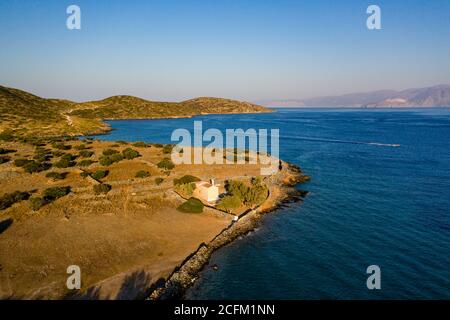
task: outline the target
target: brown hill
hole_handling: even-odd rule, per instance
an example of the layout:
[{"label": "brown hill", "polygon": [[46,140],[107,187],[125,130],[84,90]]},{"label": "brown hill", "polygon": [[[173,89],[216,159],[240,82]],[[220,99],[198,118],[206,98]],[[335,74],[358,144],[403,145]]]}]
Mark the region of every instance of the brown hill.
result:
[{"label": "brown hill", "polygon": [[56,136],[61,135],[82,135],[103,132],[109,128],[102,120],[107,119],[145,119],[187,117],[203,114],[257,113],[264,112],[271,112],[271,110],[264,107],[246,102],[220,98],[205,97],[197,98],[181,102],[162,102],[150,101],[136,97],[124,95],[111,97],[101,100],[78,103],[67,100],[42,98],[24,91],[0,86],[0,131],[10,132],[14,135]]}]

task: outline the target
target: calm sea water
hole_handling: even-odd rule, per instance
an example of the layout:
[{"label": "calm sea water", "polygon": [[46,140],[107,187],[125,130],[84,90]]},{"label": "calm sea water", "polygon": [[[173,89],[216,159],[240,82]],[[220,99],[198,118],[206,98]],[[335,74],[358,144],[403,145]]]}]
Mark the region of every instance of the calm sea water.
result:
[{"label": "calm sea water", "polygon": [[[168,143],[173,128],[193,128],[193,120],[203,120],[203,128],[280,128],[280,157],[302,167],[312,178],[311,182],[300,187],[311,192],[302,204],[296,204],[266,216],[262,225],[258,230],[216,252],[198,281],[187,293],[186,298],[193,299],[403,299],[417,298],[434,299],[450,299],[450,110],[439,109],[427,110],[322,110],[282,109],[273,114],[245,115],[216,115],[197,117],[193,119],[110,121],[115,131],[98,138],[109,140],[138,140]],[[366,267],[374,264],[381,267],[381,290],[369,291],[366,286]],[[215,272],[211,266],[216,263],[220,268]],[[388,144],[400,144],[393,148]]]}]

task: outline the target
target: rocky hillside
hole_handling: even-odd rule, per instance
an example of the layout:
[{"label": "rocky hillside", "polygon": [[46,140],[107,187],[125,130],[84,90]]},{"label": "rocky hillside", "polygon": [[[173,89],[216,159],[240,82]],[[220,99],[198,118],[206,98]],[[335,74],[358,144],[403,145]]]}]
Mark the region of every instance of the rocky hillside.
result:
[{"label": "rocky hillside", "polygon": [[79,135],[97,133],[106,131],[109,127],[101,120],[108,119],[146,119],[180,117],[187,117],[204,114],[250,113],[271,112],[268,108],[246,102],[219,98],[202,97],[180,102],[160,102],[150,101],[136,97],[123,95],[110,97],[102,100],[79,103],[66,100],[42,98],[24,91],[0,86],[0,132],[5,131],[17,135],[33,135],[44,136],[67,135]]}]

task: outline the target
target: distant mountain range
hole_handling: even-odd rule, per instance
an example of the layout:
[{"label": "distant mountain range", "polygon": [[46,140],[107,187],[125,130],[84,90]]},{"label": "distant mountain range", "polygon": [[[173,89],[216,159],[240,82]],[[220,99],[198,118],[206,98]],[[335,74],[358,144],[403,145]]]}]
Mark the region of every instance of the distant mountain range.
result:
[{"label": "distant mountain range", "polygon": [[388,90],[383,90],[370,92],[356,93],[334,96],[319,97],[306,99],[284,99],[259,101],[261,105],[276,107],[358,107],[365,108],[388,107],[450,107],[450,85],[438,85],[432,87],[408,89],[400,91]]}]

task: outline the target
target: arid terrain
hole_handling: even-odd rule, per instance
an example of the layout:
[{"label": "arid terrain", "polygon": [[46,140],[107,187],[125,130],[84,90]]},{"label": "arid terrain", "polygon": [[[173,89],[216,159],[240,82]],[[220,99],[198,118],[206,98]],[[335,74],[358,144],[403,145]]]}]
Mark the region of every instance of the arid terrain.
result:
[{"label": "arid terrain", "polygon": [[[243,164],[162,166],[163,159],[168,157],[171,147],[154,144],[115,142],[104,142],[93,140],[80,141],[72,138],[68,141],[41,142],[37,145],[13,141],[1,143],[3,162],[0,166],[0,195],[2,199],[0,214],[0,298],[50,299],[63,298],[114,299],[133,299],[144,298],[193,252],[203,243],[208,243],[233,221],[234,215],[205,206],[202,213],[187,213],[176,210],[185,200],[175,192],[174,180],[187,175],[203,180],[214,178],[224,193],[225,181],[231,178],[248,183],[252,177],[259,177],[260,165]],[[298,174],[289,172],[287,166],[266,182],[270,197],[260,205],[266,210],[275,206],[282,197],[281,185],[297,182]],[[82,289],[78,291],[68,290],[66,286],[66,268],[74,264],[81,268]],[[238,215],[249,208],[243,205],[232,212]],[[108,161],[114,155],[120,155],[119,161]],[[10,196],[15,191],[20,196]]]},{"label": "arid terrain", "polygon": [[0,135],[25,137],[44,136],[69,136],[86,135],[105,132],[110,130],[108,125],[102,121],[108,119],[153,119],[187,117],[204,114],[215,114],[250,113],[273,112],[269,109],[250,103],[228,99],[211,97],[200,97],[180,102],[170,102],[150,101],[137,97],[125,95],[109,97],[98,101],[76,102],[63,99],[53,99],[43,98],[18,89],[0,86]]}]

